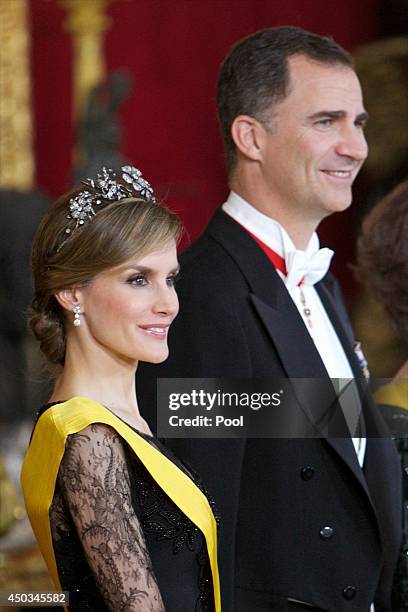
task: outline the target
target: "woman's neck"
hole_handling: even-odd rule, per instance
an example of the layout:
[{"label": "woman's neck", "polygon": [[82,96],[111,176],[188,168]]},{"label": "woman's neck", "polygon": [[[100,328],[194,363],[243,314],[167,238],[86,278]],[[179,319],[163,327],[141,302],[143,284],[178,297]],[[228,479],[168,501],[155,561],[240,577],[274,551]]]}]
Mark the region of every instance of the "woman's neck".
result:
[{"label": "woman's neck", "polygon": [[140,414],[136,398],[135,375],[138,362],[128,362],[102,349],[98,354],[91,355],[74,344],[67,343],[67,347],[64,367],[56,382],[50,401],[64,401],[76,396],[84,397],[96,401],[110,410],[115,414],[134,427],[146,433],[150,433],[150,429]]}]

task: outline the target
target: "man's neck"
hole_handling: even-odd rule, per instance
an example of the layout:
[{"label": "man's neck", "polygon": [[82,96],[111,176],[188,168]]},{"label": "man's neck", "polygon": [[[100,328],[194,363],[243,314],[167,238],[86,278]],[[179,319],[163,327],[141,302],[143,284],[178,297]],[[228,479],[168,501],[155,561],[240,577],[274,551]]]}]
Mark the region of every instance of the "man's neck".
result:
[{"label": "man's neck", "polygon": [[238,180],[232,180],[229,188],[264,215],[273,219],[279,223],[287,232],[297,249],[301,250],[305,250],[320,221],[318,220],[309,218],[306,214],[302,215],[284,205],[271,195],[263,193],[256,189],[249,189],[243,183]]}]

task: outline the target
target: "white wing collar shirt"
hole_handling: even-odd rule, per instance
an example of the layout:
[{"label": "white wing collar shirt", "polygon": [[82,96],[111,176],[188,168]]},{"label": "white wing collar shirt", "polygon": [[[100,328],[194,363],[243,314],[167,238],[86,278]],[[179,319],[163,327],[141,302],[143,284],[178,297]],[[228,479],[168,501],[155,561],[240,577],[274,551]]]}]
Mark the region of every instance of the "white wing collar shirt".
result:
[{"label": "white wing collar shirt", "polygon": [[[277,270],[300,314],[330,377],[334,379],[342,379],[345,387],[354,376],[346,355],[333,326],[328,316],[317,292],[313,285],[322,279],[328,270],[334,252],[326,248],[320,249],[318,236],[314,232],[304,252],[297,249],[286,231],[276,220],[263,214],[235,193],[231,192],[227,200],[221,207],[224,211],[247,230],[284,260],[287,274]],[[353,442],[356,452],[361,467],[364,462],[366,439],[353,437]],[[340,392],[342,387],[340,382]]]}]

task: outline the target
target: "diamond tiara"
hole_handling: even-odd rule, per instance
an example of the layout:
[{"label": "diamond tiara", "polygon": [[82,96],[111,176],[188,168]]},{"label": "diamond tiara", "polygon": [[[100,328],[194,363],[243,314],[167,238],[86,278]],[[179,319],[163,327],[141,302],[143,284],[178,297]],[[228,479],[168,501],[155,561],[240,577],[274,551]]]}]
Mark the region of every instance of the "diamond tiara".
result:
[{"label": "diamond tiara", "polygon": [[99,206],[131,197],[141,197],[147,201],[156,202],[153,190],[148,181],[144,179],[140,170],[130,165],[126,165],[121,168],[124,184],[116,182],[116,173],[111,169],[103,167],[101,173],[98,173],[96,179],[88,178],[82,181],[85,186],[92,189],[82,191],[69,200],[69,211],[67,215],[69,223],[64,232],[66,236],[64,240],[58,249],[59,250],[76,230],[91,222],[97,211]]}]

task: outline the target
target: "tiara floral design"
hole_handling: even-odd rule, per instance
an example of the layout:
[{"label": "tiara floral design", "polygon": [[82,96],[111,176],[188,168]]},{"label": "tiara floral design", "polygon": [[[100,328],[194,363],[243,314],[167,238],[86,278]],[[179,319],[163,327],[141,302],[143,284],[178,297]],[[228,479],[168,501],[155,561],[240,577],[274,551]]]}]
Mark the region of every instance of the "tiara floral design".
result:
[{"label": "tiara floral design", "polygon": [[111,169],[103,167],[101,172],[97,174],[96,179],[88,178],[81,182],[89,189],[81,191],[69,201],[69,211],[67,215],[69,223],[65,230],[65,239],[58,250],[62,247],[70,236],[79,228],[91,222],[97,211],[99,206],[123,199],[138,196],[148,201],[155,202],[154,192],[148,181],[144,179],[140,170],[130,165],[126,165],[121,168],[123,181],[127,184],[118,183],[116,180],[116,173]]}]

